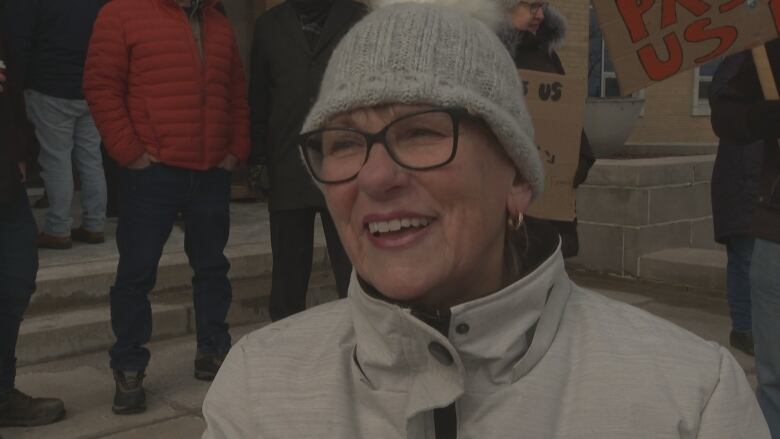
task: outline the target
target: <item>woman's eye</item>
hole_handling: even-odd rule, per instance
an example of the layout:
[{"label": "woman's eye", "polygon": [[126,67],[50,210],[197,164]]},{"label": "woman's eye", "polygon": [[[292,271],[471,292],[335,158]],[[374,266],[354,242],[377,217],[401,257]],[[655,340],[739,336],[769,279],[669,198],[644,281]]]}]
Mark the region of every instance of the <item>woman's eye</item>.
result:
[{"label": "woman's eye", "polygon": [[341,140],[329,143],[325,149],[325,154],[338,154],[353,151],[361,148],[361,143],[351,140]]},{"label": "woman's eye", "polygon": [[414,128],[406,131],[402,138],[407,139],[412,139],[439,138],[443,136],[442,134],[436,131],[430,129],[424,128]]}]

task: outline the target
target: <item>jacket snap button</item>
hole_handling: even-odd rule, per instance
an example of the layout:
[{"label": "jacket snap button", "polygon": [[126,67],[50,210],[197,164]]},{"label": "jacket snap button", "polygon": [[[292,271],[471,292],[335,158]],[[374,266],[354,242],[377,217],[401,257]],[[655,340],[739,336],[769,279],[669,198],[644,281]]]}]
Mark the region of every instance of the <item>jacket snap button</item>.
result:
[{"label": "jacket snap button", "polygon": [[454,363],[454,359],[448,350],[444,346],[437,342],[431,342],[428,347],[431,354],[437,361],[446,366],[450,366]]},{"label": "jacket snap button", "polygon": [[470,326],[465,323],[461,323],[457,325],[455,329],[457,333],[462,335],[467,334],[470,330]]}]

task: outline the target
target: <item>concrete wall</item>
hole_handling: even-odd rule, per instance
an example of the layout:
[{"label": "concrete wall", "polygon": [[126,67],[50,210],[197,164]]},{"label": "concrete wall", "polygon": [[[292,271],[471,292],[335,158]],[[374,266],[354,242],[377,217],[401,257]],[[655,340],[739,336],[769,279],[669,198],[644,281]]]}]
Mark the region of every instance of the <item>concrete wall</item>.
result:
[{"label": "concrete wall", "polygon": [[678,248],[692,248],[715,249],[713,234],[710,186],[714,155],[620,160],[598,160],[590,173],[587,182],[577,190],[578,231],[580,238],[580,254],[572,262],[587,269],[625,276],[639,276],[639,260],[644,255],[662,250]]}]

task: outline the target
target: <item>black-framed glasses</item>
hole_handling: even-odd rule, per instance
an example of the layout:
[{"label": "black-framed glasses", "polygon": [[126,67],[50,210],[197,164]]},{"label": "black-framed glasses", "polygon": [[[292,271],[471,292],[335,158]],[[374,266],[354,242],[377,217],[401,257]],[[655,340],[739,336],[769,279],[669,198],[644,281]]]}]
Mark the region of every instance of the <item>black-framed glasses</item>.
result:
[{"label": "black-framed glasses", "polygon": [[518,3],[529,8],[529,9],[532,14],[536,14],[540,9],[542,9],[546,8],[549,3],[550,2],[532,2],[520,1]]},{"label": "black-framed glasses", "polygon": [[467,111],[459,107],[446,107],[421,111],[405,115],[393,121],[377,133],[368,133],[352,128],[325,128],[302,134],[298,139],[301,150],[311,173],[317,181],[326,184],[333,184],[346,182],[356,178],[363,166],[368,160],[372,147],[378,143],[383,145],[394,162],[406,169],[420,171],[428,170],[444,166],[452,161],[456,155],[460,123]]}]

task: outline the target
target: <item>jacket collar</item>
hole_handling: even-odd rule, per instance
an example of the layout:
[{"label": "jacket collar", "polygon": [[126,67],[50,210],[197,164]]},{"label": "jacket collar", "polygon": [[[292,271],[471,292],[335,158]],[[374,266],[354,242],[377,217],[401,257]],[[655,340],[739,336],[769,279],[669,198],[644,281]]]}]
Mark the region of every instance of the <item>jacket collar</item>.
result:
[{"label": "jacket collar", "polygon": [[[485,297],[450,308],[449,328],[443,334],[416,317],[410,309],[387,301],[366,292],[354,273],[350,287],[349,297],[355,333],[354,366],[373,390],[408,393],[407,419],[421,412],[449,405],[465,392],[491,392],[518,380],[531,371],[546,353],[556,334],[572,286],[565,272],[559,241],[558,245],[529,273],[503,289]],[[440,360],[451,356],[452,363]]]}]

